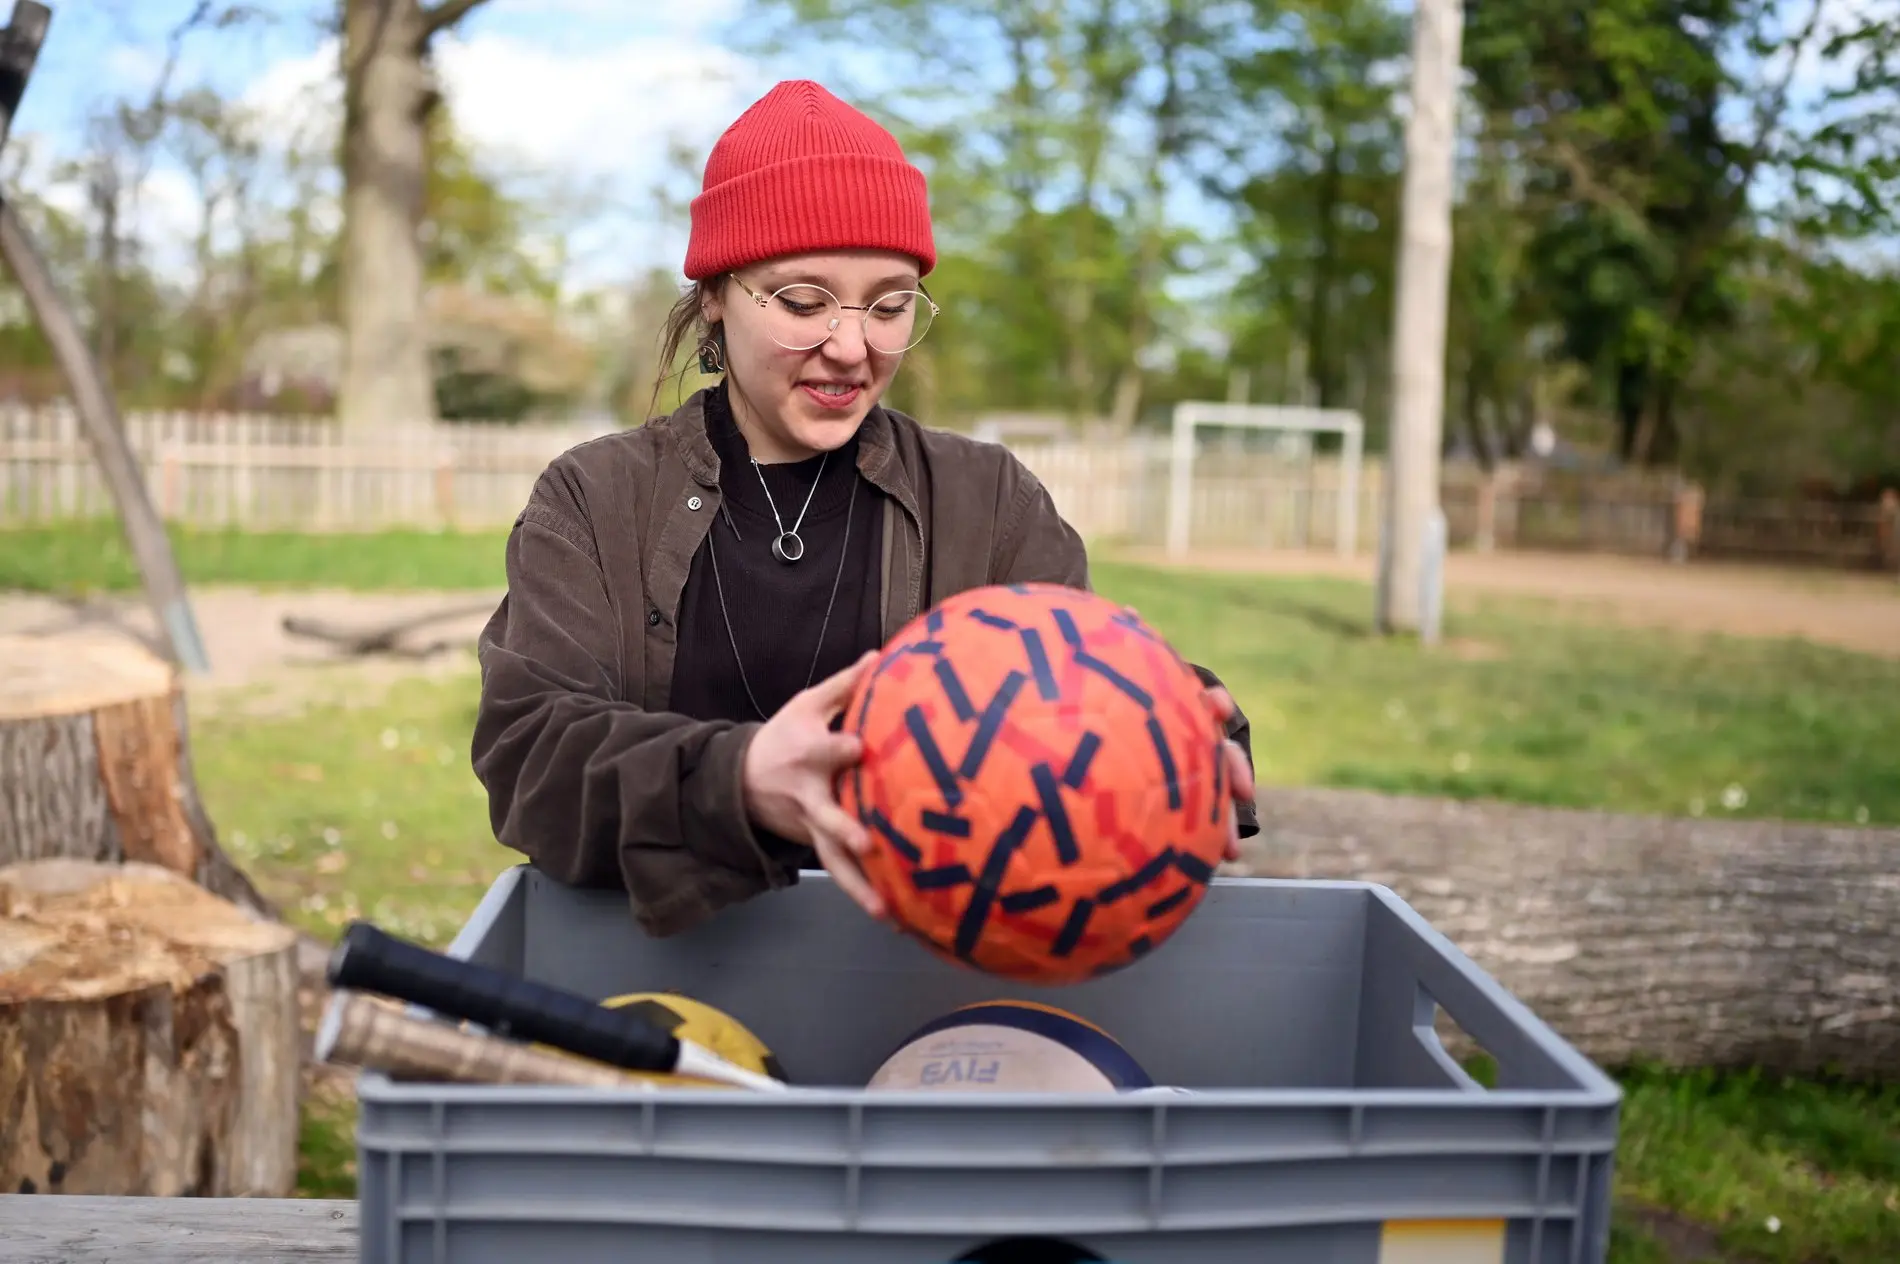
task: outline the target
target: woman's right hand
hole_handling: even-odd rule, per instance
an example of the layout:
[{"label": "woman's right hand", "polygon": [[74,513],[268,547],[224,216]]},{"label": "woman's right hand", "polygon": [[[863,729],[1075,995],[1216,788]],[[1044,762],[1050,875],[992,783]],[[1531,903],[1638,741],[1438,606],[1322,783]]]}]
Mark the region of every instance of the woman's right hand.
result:
[{"label": "woman's right hand", "polygon": [[862,740],[854,734],[831,729],[831,720],[845,708],[859,680],[878,655],[872,650],[849,667],[791,697],[755,734],[745,753],[742,775],[746,810],[756,824],[795,843],[811,846],[831,877],[875,919],[885,916],[884,904],[865,876],[859,859],[871,845],[867,830],[838,804],[834,787],[839,772],[857,762],[862,752]]}]

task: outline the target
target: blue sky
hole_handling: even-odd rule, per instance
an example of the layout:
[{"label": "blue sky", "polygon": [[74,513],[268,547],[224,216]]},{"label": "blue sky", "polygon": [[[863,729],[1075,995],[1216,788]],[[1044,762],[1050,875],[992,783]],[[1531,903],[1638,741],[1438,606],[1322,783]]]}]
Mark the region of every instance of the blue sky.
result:
[{"label": "blue sky", "polygon": [[[666,173],[669,143],[702,153],[722,127],[783,72],[830,77],[837,63],[760,66],[733,52],[726,36],[741,0],[489,0],[441,48],[441,65],[460,124],[483,148],[517,170],[544,173],[606,195],[605,209],[571,240],[583,279],[607,280],[650,265],[676,266],[684,247],[682,224],[655,219],[650,193]],[[193,8],[194,0],[68,0],[56,6],[52,31],[14,130],[37,153],[80,153],[88,116],[121,94],[135,97],[149,89],[164,58],[166,36]],[[228,31],[195,33],[185,45],[176,84],[203,84],[288,120],[324,108],[336,56],[316,20],[335,0],[275,0],[276,19]],[[197,212],[188,183],[175,168],[158,167],[144,203],[156,234],[181,236]],[[1840,9],[1900,8],[1896,0],[1826,0]],[[77,207],[77,188],[50,189],[53,198]],[[1804,13],[1811,0],[1786,0],[1791,11]]]}]

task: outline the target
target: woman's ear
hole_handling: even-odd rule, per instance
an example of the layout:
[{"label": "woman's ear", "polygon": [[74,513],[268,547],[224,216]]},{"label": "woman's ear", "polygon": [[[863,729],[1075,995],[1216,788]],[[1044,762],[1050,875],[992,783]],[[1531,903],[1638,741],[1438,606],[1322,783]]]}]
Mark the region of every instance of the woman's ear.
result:
[{"label": "woman's ear", "polygon": [[700,311],[703,321],[708,325],[716,325],[724,319],[724,295],[726,278],[722,276],[702,283],[700,289]]}]

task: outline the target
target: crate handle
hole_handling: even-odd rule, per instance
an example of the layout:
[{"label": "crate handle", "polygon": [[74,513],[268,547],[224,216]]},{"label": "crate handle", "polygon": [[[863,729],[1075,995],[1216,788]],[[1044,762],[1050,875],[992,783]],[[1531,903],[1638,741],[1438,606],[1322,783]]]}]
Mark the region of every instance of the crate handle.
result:
[{"label": "crate handle", "polygon": [[[1487,1091],[1446,1049],[1436,1027],[1436,1019],[1442,1008],[1436,998],[1423,983],[1415,983],[1412,1022],[1412,1034],[1426,1056],[1461,1090],[1480,1093]],[[1467,1031],[1466,1035],[1477,1045],[1476,1038]],[[1449,1010],[1444,1010],[1447,1016],[1456,1020]],[[1496,1057],[1485,1050],[1488,1056]]]}]

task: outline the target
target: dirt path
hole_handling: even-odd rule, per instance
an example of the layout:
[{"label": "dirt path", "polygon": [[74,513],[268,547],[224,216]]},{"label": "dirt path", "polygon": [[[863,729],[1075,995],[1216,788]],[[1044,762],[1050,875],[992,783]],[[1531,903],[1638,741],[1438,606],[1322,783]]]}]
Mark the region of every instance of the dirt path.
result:
[{"label": "dirt path", "polygon": [[[1523,596],[1550,600],[1572,608],[1578,616],[1626,625],[1756,637],[1791,637],[1887,657],[1900,657],[1900,580],[1890,576],[1829,573],[1715,563],[1678,566],[1660,560],[1584,555],[1514,552],[1452,555],[1447,566],[1447,598],[1454,606],[1474,595]],[[1372,582],[1375,567],[1371,557],[1344,559],[1325,553],[1244,552],[1197,554],[1191,569],[1290,575],[1324,575]],[[1158,563],[1164,560],[1158,550],[1115,554],[1125,560]]]},{"label": "dirt path", "polygon": [[[364,705],[374,702],[391,683],[413,676],[455,674],[473,669],[472,644],[502,594],[495,592],[367,593],[338,590],[268,591],[235,587],[200,587],[191,592],[192,607],[212,666],[209,674],[187,678],[195,712],[236,707],[246,714],[285,715],[318,700]],[[120,594],[78,601],[33,594],[0,593],[0,634],[129,637],[151,645],[155,623],[140,594]],[[432,651],[413,658],[381,654],[353,659],[328,643],[289,634],[282,625],[287,615],[357,631],[441,611],[456,613],[406,635],[398,644],[415,651]]]}]

